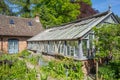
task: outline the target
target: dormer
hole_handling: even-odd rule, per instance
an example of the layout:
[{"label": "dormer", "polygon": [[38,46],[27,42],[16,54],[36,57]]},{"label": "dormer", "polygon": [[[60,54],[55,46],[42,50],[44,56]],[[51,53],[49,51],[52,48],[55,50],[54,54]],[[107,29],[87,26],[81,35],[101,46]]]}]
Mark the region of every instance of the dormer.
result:
[{"label": "dormer", "polygon": [[12,19],[10,19],[9,23],[12,24],[14,24],[14,20]]},{"label": "dormer", "polygon": [[32,22],[30,20],[28,23],[28,26],[33,26]]}]

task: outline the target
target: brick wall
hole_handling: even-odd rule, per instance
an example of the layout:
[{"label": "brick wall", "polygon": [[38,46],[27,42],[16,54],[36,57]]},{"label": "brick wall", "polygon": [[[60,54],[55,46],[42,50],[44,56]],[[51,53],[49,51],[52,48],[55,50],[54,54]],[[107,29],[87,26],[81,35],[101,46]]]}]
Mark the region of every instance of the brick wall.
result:
[{"label": "brick wall", "polygon": [[[8,40],[11,39],[18,39],[19,43],[18,42],[19,50],[18,48],[19,52],[20,52],[25,49],[27,48],[27,42],[26,42],[28,38],[29,40],[29,37],[3,37],[3,50],[4,52],[8,52]],[[2,45],[2,41],[0,40],[0,50],[2,50],[2,49],[1,46],[2,47],[1,43]]]},{"label": "brick wall", "polygon": [[84,70],[83,71],[86,75],[91,74],[95,74],[95,68],[96,70],[95,66],[96,66],[95,60],[91,59],[92,60],[85,60],[81,62],[83,62],[83,66]]},{"label": "brick wall", "polygon": [[1,45],[2,47],[1,39],[0,37],[0,50],[2,50]]},{"label": "brick wall", "polygon": [[27,48],[27,42],[26,42],[28,38],[19,38],[19,52],[20,52],[25,49]]}]

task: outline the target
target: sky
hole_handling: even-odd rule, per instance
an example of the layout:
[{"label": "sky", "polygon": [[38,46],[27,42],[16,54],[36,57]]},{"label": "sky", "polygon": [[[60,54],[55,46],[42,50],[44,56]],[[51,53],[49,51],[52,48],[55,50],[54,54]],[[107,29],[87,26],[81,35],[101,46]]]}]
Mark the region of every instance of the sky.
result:
[{"label": "sky", "polygon": [[120,17],[120,0],[91,0],[92,2],[92,6],[94,9],[100,11],[98,12],[103,12],[108,10],[109,9],[108,6],[111,5],[111,10],[112,12]]}]

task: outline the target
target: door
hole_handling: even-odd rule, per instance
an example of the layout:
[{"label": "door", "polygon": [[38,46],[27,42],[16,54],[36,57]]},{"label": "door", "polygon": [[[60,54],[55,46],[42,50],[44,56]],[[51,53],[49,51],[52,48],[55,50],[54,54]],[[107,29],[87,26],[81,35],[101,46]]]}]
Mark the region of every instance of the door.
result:
[{"label": "door", "polygon": [[16,39],[9,39],[8,42],[8,51],[10,54],[14,53],[18,53],[18,40]]}]

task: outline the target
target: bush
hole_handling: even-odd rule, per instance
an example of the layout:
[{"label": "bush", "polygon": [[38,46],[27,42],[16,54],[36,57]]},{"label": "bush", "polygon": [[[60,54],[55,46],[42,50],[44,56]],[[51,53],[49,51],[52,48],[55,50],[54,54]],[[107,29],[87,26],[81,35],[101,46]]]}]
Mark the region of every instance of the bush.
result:
[{"label": "bush", "polygon": [[26,60],[31,63],[35,65],[38,64],[39,56],[30,56],[32,57],[28,57]]},{"label": "bush", "polygon": [[19,52],[19,56],[26,57],[30,55],[31,53],[27,50],[23,50],[20,54]]},{"label": "bush", "polygon": [[36,80],[36,74],[37,74],[35,70],[29,70],[27,67],[25,62],[23,61],[25,60],[21,60],[17,59],[18,58],[13,55],[7,55],[9,54],[5,55],[7,54],[0,56],[1,61],[5,61],[5,60],[9,62],[9,61],[13,63],[12,64],[10,67],[8,63],[2,64],[0,66],[0,80]]},{"label": "bush", "polygon": [[113,80],[114,78],[114,70],[111,70],[110,66],[103,66],[99,68],[99,76],[106,80],[111,80],[112,79]]},{"label": "bush", "polygon": [[83,76],[82,69],[81,70],[82,65],[81,62],[77,62],[76,60],[76,62],[71,59],[67,59],[69,58],[59,61],[50,61],[48,65],[47,66],[43,66],[41,69],[43,73],[47,73],[51,76],[59,79],[64,79],[71,80],[75,79],[76,80],[77,79],[78,80],[82,79],[80,80],[83,80]]},{"label": "bush", "polygon": [[120,79],[120,61],[113,61],[111,62],[107,65],[106,65],[99,67],[99,76],[103,78],[105,80],[116,80]]}]

